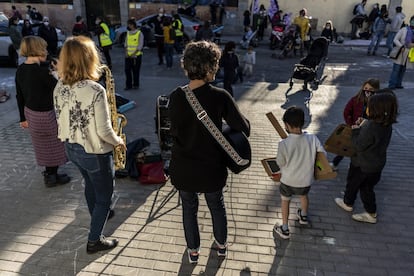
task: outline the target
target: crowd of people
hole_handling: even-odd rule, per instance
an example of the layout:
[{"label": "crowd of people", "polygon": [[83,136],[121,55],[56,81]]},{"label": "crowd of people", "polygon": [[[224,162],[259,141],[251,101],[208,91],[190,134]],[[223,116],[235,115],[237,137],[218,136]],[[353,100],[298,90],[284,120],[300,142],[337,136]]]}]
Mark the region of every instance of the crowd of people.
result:
[{"label": "crowd of people", "polygon": [[[46,188],[69,183],[72,177],[58,173],[58,169],[69,160],[77,167],[85,182],[85,195],[91,219],[86,251],[90,254],[117,247],[117,239],[107,239],[102,236],[103,225],[115,214],[110,209],[115,177],[112,153],[114,147],[126,147],[123,140],[113,131],[105,87],[98,83],[104,72],[99,49],[104,57],[107,68],[113,68],[110,52],[113,43],[108,25],[100,15],[96,19],[95,34],[98,38],[98,46],[91,38],[91,34],[81,16],[76,17],[71,36],[64,43],[62,49],[58,52],[56,31],[49,23],[49,17],[40,15],[30,6],[29,14],[42,22],[36,35],[30,27],[30,20],[25,20],[23,30],[18,32],[19,13],[15,13],[10,21],[11,36],[15,47],[25,59],[15,72],[16,92],[21,127],[29,130],[38,166],[46,167],[43,173]],[[413,68],[414,28],[414,15],[407,26],[402,27],[402,7],[397,7],[395,17],[389,20],[386,8],[382,7],[372,24],[372,40],[367,52],[375,56],[387,24],[391,24],[392,43],[402,50],[395,60],[387,89],[380,89],[378,79],[368,79],[344,108],[344,120],[352,129],[352,142],[357,152],[351,159],[344,196],[333,200],[345,211],[351,212],[359,192],[366,212],[351,215],[355,221],[377,223],[377,210],[374,188],[379,181],[386,162],[386,153],[398,112],[398,101],[392,89],[400,89],[406,68]],[[224,155],[189,105],[185,89],[180,87],[171,92],[169,111],[171,123],[171,134],[174,140],[169,171],[172,183],[179,192],[183,210],[182,217],[189,262],[197,264],[200,252],[200,237],[197,215],[200,194],[204,194],[212,218],[214,238],[218,256],[225,257],[227,253],[227,222],[223,191],[228,174]],[[179,15],[174,13],[172,18],[165,15],[164,9],[160,8],[158,13],[150,22],[154,28],[159,65],[166,64],[167,70],[172,68],[174,51],[183,55],[180,64],[188,79],[187,89],[192,91],[216,126],[221,130],[223,119],[231,127],[250,136],[250,123],[239,110],[233,98],[233,84],[241,67],[234,40],[227,42],[222,50],[212,40],[212,32],[208,20],[198,32],[197,40],[182,46],[183,24]],[[304,111],[297,107],[288,107],[282,119],[289,136],[279,142],[276,159],[282,175],[280,187],[282,224],[274,226],[274,231],[285,240],[291,237],[288,222],[291,198],[299,195],[301,206],[296,213],[299,224],[309,224],[309,193],[313,179],[315,157],[319,153],[326,153],[316,135],[304,132]],[[270,19],[266,14],[266,10],[262,4],[256,14],[244,13],[243,27],[256,29],[261,40],[269,21],[272,26],[293,24],[298,26],[301,53],[310,48],[310,20],[304,7],[292,21],[290,15],[277,11]],[[125,90],[139,89],[141,67],[145,38],[134,18],[127,21],[128,30],[125,41]],[[241,75],[253,76],[257,55],[250,45],[243,56],[244,67]],[[337,34],[330,19],[324,26],[322,36],[333,42],[337,40]],[[220,67],[223,71],[223,89],[212,85]],[[365,13],[363,0],[355,9],[356,17]],[[353,34],[356,35],[360,22],[353,18]],[[333,162],[336,167],[343,158],[337,155]],[[214,2],[214,8],[224,8],[220,2]],[[389,54],[394,46],[387,45]],[[57,57],[48,61],[47,56]]]}]

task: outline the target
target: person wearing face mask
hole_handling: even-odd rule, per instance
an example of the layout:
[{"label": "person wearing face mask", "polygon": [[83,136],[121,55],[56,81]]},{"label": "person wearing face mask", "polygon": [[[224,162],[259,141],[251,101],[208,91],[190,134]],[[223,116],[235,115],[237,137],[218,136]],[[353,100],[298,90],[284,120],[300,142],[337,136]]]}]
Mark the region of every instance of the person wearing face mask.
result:
[{"label": "person wearing face mask", "polygon": [[26,19],[25,18],[21,32],[23,37],[31,35],[35,35],[33,30],[32,25],[30,22],[30,20]]},{"label": "person wearing face mask", "polygon": [[154,35],[156,42],[157,50],[159,61],[158,65],[162,65],[163,63],[164,40],[164,37],[163,24],[165,16],[165,12],[163,8],[160,8],[159,11],[158,15],[154,16],[149,22],[149,24],[154,30]]},{"label": "person wearing face mask", "polygon": [[403,89],[402,82],[406,69],[414,69],[414,62],[410,61],[409,56],[410,51],[414,46],[414,16],[411,16],[409,23],[409,25],[399,30],[395,37],[393,41],[396,47],[403,47],[400,53],[394,61],[393,68],[390,77],[388,87],[392,89],[396,88],[397,89]]},{"label": "person wearing face mask", "polygon": [[110,54],[110,50],[112,49],[112,41],[110,37],[110,31],[108,25],[104,22],[102,17],[98,16],[95,21],[96,27],[95,33],[98,37],[99,47],[103,53],[105,57],[107,66],[111,69],[112,67],[112,62]]},{"label": "person wearing face mask", "polygon": [[334,28],[331,20],[328,20],[325,25],[324,29],[322,31],[321,36],[326,38],[331,42],[336,42],[337,38],[337,36],[336,29]]},{"label": "person wearing face mask", "polygon": [[[357,121],[367,118],[366,108],[367,106],[368,98],[380,89],[380,80],[372,78],[365,81],[362,85],[359,91],[349,100],[344,109],[343,114],[344,119],[346,124],[350,126],[355,125]],[[332,166],[335,170],[339,164],[342,160],[343,156],[335,156],[332,162]]]},{"label": "person wearing face mask", "polygon": [[53,57],[57,57],[57,49],[58,39],[56,29],[52,26],[51,26],[49,22],[49,18],[45,16],[43,19],[43,24],[39,27],[38,32],[38,36],[39,36],[44,39],[47,43],[47,50],[49,55]]}]

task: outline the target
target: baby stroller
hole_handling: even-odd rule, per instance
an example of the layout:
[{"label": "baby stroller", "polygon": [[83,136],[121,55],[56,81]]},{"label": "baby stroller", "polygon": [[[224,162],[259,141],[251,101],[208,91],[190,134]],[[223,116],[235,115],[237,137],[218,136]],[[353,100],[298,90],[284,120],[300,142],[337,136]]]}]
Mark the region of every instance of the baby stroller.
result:
[{"label": "baby stroller", "polygon": [[278,57],[281,59],[286,57],[293,52],[296,57],[296,50],[300,49],[301,40],[300,37],[299,27],[296,25],[292,25],[288,27],[284,33],[280,47],[281,51],[282,50]]},{"label": "baby stroller", "polygon": [[321,62],[325,60],[327,56],[329,43],[327,39],[323,37],[321,37],[314,40],[312,44],[306,57],[301,59],[300,63],[295,65],[292,77],[290,79],[290,89],[293,85],[293,79],[303,80],[304,82],[303,89],[306,90],[308,89],[307,84],[311,82],[311,90],[317,90],[320,80],[318,77],[318,72],[321,67]]},{"label": "baby stroller", "polygon": [[281,45],[283,38],[285,27],[284,25],[277,25],[273,27],[272,30],[270,37],[270,49],[273,50],[277,49]]}]

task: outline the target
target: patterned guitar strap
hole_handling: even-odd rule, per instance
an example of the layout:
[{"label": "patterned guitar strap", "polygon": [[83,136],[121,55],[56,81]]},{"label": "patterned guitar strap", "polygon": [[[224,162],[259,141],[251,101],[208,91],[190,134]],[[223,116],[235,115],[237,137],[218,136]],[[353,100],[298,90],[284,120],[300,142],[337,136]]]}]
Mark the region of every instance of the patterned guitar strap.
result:
[{"label": "patterned guitar strap", "polygon": [[228,141],[210,118],[207,113],[202,107],[195,95],[189,87],[190,86],[186,85],[180,88],[185,92],[186,98],[198,118],[210,133],[236,164],[243,166],[248,164],[249,160],[242,158]]}]

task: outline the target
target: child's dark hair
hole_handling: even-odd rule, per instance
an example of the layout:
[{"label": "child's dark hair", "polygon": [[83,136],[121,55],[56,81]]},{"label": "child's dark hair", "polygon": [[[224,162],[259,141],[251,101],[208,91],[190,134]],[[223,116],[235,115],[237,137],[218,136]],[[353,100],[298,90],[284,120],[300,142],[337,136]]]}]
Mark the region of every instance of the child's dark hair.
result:
[{"label": "child's dark hair", "polygon": [[304,112],[302,108],[294,106],[290,106],[285,112],[282,119],[284,120],[282,121],[288,124],[292,127],[302,128],[304,124]]},{"label": "child's dark hair", "polygon": [[374,121],[383,125],[383,126],[387,126],[397,122],[396,118],[398,114],[398,102],[394,92],[390,89],[387,88],[379,90],[373,95],[368,99],[368,119],[374,120]]}]

